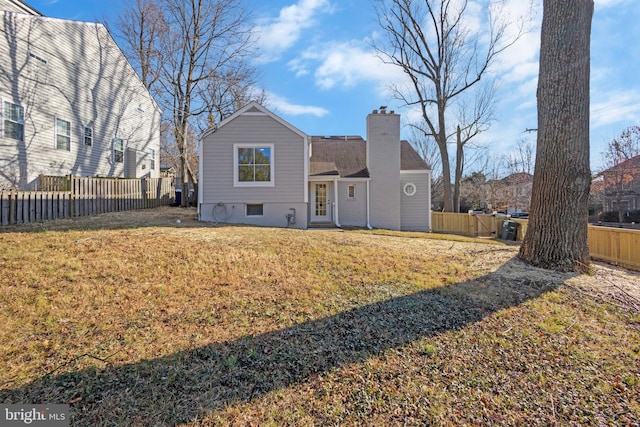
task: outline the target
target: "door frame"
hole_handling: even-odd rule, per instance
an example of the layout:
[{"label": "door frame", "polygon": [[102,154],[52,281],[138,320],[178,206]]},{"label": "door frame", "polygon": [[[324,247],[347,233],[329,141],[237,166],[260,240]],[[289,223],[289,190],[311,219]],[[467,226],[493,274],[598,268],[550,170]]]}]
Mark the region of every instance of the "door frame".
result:
[{"label": "door frame", "polygon": [[[313,181],[309,183],[311,187],[310,196],[310,222],[331,222],[332,218],[332,181]],[[318,185],[324,185],[325,189],[324,200],[318,198],[317,191]],[[317,205],[322,202],[324,205],[325,215],[317,215],[318,208],[322,209],[322,207]]]}]

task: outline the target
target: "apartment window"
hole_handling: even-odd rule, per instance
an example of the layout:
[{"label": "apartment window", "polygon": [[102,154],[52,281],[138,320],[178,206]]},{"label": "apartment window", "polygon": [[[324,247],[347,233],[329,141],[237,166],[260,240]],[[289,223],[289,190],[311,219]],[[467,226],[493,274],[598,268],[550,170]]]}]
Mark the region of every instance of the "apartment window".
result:
[{"label": "apartment window", "polygon": [[71,123],[68,121],[62,119],[56,118],[56,149],[70,151],[71,129]]},{"label": "apartment window", "polygon": [[353,184],[349,185],[348,186],[348,199],[355,199],[355,185]]},{"label": "apartment window", "polygon": [[91,127],[85,127],[84,130],[84,144],[87,146],[92,146],[93,138],[93,128]]},{"label": "apartment window", "polygon": [[114,162],[118,163],[122,163],[124,160],[124,143],[122,138],[117,137],[113,139],[113,156]]},{"label": "apartment window", "polygon": [[263,204],[247,204],[246,207],[246,216],[263,216]]},{"label": "apartment window", "polygon": [[14,139],[19,141],[23,141],[24,135],[24,109],[19,105],[6,101],[4,101],[3,122],[3,137]]},{"label": "apartment window", "polygon": [[246,146],[234,144],[234,184],[237,186],[274,186],[274,169],[273,144],[263,144]]},{"label": "apartment window", "polygon": [[151,170],[155,170],[155,150],[153,149],[148,149],[148,152],[150,160],[150,166]]}]

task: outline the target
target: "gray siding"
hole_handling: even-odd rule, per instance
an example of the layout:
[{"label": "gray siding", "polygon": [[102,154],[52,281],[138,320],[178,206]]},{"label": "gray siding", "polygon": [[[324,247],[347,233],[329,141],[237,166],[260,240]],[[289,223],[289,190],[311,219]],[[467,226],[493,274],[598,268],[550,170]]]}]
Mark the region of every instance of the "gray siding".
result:
[{"label": "gray siding", "polygon": [[[252,112],[239,115],[213,132],[206,134],[201,144],[200,185],[201,197],[200,204],[201,220],[283,227],[287,226],[286,217],[292,207],[296,210],[296,228],[307,228],[307,204],[305,200],[305,161],[305,138],[268,115]],[[246,187],[234,186],[234,144],[272,144],[274,186]],[[245,205],[252,203],[264,204],[264,217],[245,217]],[[213,210],[217,205],[224,205],[227,211],[232,213],[225,222],[214,219]]]},{"label": "gray siding", "polygon": [[[348,226],[365,227],[367,224],[366,201],[366,191],[367,181],[361,181],[353,182],[345,181],[338,181],[338,194],[339,222],[341,226]],[[348,185],[355,185],[355,199],[348,199]]]},{"label": "gray siding", "polygon": [[307,204],[303,203],[263,203],[263,217],[246,216],[246,203],[202,203],[200,206],[200,216],[199,220],[203,221],[228,224],[241,224],[263,226],[284,227],[288,226],[286,215],[292,213],[291,208],[296,209],[295,214],[296,222],[290,228],[306,229],[308,225],[307,220]]},{"label": "gray siding", "polygon": [[[265,115],[241,115],[216,131],[207,135],[202,143],[202,203],[259,203],[274,202],[291,203],[304,202],[305,175],[304,170],[304,138],[270,117]],[[274,187],[234,187],[233,144],[274,144],[273,155],[274,159]]]},{"label": "gray siding", "polygon": [[[80,22],[16,14],[3,14],[2,37],[0,44],[0,102],[8,101],[23,106],[25,115],[25,141],[18,141],[0,136],[0,186],[14,186],[20,188],[33,188],[38,174],[125,177],[125,162],[114,162],[112,142],[116,135],[124,140],[125,161],[128,152],[146,153],[151,149],[155,151],[154,168],[149,155],[136,156],[135,176],[159,177],[160,111],[126,59],[102,24]],[[56,149],[55,118],[61,118],[71,123],[71,142],[69,151]],[[93,128],[93,139],[91,147],[84,143],[84,126]]]},{"label": "gray siding", "polygon": [[[430,188],[430,175],[427,173],[402,173],[400,190],[401,198],[401,229],[409,231],[430,231],[430,200],[429,196]],[[416,193],[412,196],[407,196],[404,192],[404,186],[408,183],[413,183],[416,188]]]},{"label": "gray siding", "polygon": [[370,185],[370,219],[372,227],[399,230],[401,225],[400,210],[400,167],[400,116],[396,114],[375,113],[367,115],[367,162],[371,178]]}]

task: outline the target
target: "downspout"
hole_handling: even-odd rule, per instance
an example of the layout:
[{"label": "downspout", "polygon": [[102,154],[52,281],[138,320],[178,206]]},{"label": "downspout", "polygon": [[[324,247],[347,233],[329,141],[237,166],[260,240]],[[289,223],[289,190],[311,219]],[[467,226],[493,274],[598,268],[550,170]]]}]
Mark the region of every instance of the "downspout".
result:
[{"label": "downspout", "polygon": [[337,179],[334,179],[333,184],[334,194],[333,196],[334,200],[335,218],[335,226],[340,227],[339,219],[339,215],[338,210],[339,212],[338,205],[338,183]]},{"label": "downspout", "polygon": [[370,224],[370,201],[369,203],[370,195],[370,180],[366,180],[366,210],[367,224],[367,228],[371,231],[372,227]]}]

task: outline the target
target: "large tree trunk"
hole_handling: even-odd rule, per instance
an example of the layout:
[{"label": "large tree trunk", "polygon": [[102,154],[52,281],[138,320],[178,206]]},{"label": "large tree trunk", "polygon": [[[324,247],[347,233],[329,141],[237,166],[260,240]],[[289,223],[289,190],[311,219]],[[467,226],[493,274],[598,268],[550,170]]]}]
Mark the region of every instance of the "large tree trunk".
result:
[{"label": "large tree trunk", "polygon": [[589,89],[590,67],[590,32],[594,5],[593,0],[544,0],[538,91],[538,132],[537,151],[528,230],[519,256],[527,262],[545,268],[567,271],[584,269],[588,262],[587,228],[588,218],[588,199],[590,184],[589,147]]}]

